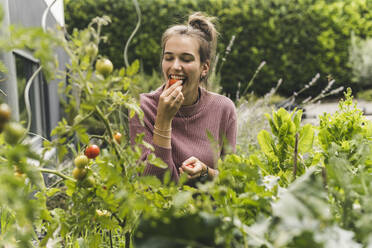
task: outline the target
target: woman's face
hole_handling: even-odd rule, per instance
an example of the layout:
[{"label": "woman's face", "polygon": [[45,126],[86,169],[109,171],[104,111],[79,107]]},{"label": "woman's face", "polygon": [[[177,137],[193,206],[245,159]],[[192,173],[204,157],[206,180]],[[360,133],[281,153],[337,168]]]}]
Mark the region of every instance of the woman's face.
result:
[{"label": "woman's face", "polygon": [[162,63],[162,68],[163,76],[167,79],[171,78],[182,79],[184,82],[182,92],[185,98],[184,105],[189,105],[194,103],[198,96],[198,88],[201,76],[206,76],[209,69],[209,63],[200,64],[199,47],[199,43],[195,38],[184,35],[174,35],[169,38],[165,45]]}]

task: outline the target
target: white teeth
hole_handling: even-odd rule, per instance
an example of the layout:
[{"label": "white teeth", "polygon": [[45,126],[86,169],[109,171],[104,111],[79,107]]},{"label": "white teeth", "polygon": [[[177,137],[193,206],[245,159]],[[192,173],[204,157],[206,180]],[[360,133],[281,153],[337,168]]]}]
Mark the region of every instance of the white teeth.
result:
[{"label": "white teeth", "polygon": [[185,77],[176,75],[170,75],[170,78],[175,79],[181,80],[185,79]]}]

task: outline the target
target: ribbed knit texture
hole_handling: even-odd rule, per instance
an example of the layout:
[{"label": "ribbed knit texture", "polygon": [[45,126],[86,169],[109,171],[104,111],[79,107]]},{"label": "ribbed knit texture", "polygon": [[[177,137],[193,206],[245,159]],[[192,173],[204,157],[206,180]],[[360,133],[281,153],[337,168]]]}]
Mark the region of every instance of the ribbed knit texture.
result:
[{"label": "ribbed knit texture", "polygon": [[[190,106],[182,106],[177,113],[172,122],[171,143],[171,149],[163,148],[153,144],[152,140],[153,134],[153,128],[155,121],[158,102],[163,86],[152,92],[140,95],[140,101],[141,107],[144,113],[144,126],[141,125],[137,115],[130,120],[130,138],[133,145],[136,135],[140,133],[145,133],[144,140],[153,145],[155,149],[154,154],[165,162],[171,172],[172,179],[177,182],[179,178],[179,168],[185,160],[192,156],[197,158],[211,168],[216,168],[218,159],[226,153],[226,144],[233,151],[235,150],[237,126],[235,105],[229,98],[200,88],[200,98],[196,103]],[[162,169],[148,163],[144,171],[143,175],[155,175],[162,178],[167,169]],[[144,149],[141,159],[145,160],[151,151],[148,149]],[[210,133],[215,145],[212,145],[207,133]],[[217,150],[212,148],[217,146]]]}]

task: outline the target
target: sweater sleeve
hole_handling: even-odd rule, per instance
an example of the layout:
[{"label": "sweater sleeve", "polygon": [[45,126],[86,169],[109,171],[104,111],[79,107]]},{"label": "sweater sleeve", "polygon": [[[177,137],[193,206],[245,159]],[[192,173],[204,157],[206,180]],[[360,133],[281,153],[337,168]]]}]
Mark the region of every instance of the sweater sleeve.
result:
[{"label": "sweater sleeve", "polygon": [[234,153],[236,150],[236,146],[237,126],[237,116],[235,106],[233,106],[232,110],[228,118],[226,129],[225,133],[226,137],[227,144],[224,144],[230,147],[227,149],[224,147],[223,147],[221,155],[223,156],[230,152]]},{"label": "sweater sleeve", "polygon": [[[160,158],[167,164],[170,171],[172,180],[178,183],[179,177],[179,173],[178,175],[177,169],[173,161],[172,156],[172,150],[158,146],[153,143],[153,138],[152,125],[145,120],[145,124],[144,126],[141,124],[137,115],[130,119],[129,123],[130,135],[131,144],[135,146],[135,139],[138,134],[144,133],[144,137],[143,140],[150,144],[154,147],[154,152],[155,156]],[[147,163],[146,167],[142,175],[153,175],[157,176],[161,181],[167,169],[163,169],[149,163]],[[141,146],[142,150],[142,154],[141,159],[142,161],[146,161],[148,156],[152,151],[144,146]]]},{"label": "sweater sleeve", "polygon": [[226,137],[231,149],[231,152],[235,152],[236,150],[236,144],[237,126],[237,120],[235,115],[235,118],[231,119],[227,129],[226,136]]}]

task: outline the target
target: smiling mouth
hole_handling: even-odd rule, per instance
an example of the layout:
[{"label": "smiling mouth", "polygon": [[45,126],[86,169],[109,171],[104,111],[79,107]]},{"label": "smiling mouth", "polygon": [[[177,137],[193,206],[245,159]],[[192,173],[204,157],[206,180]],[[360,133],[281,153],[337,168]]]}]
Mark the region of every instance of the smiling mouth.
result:
[{"label": "smiling mouth", "polygon": [[173,76],[172,74],[168,76],[168,80],[175,80],[179,81],[180,80],[182,81],[182,85],[184,85],[187,79],[187,78],[182,76],[174,75]]}]

